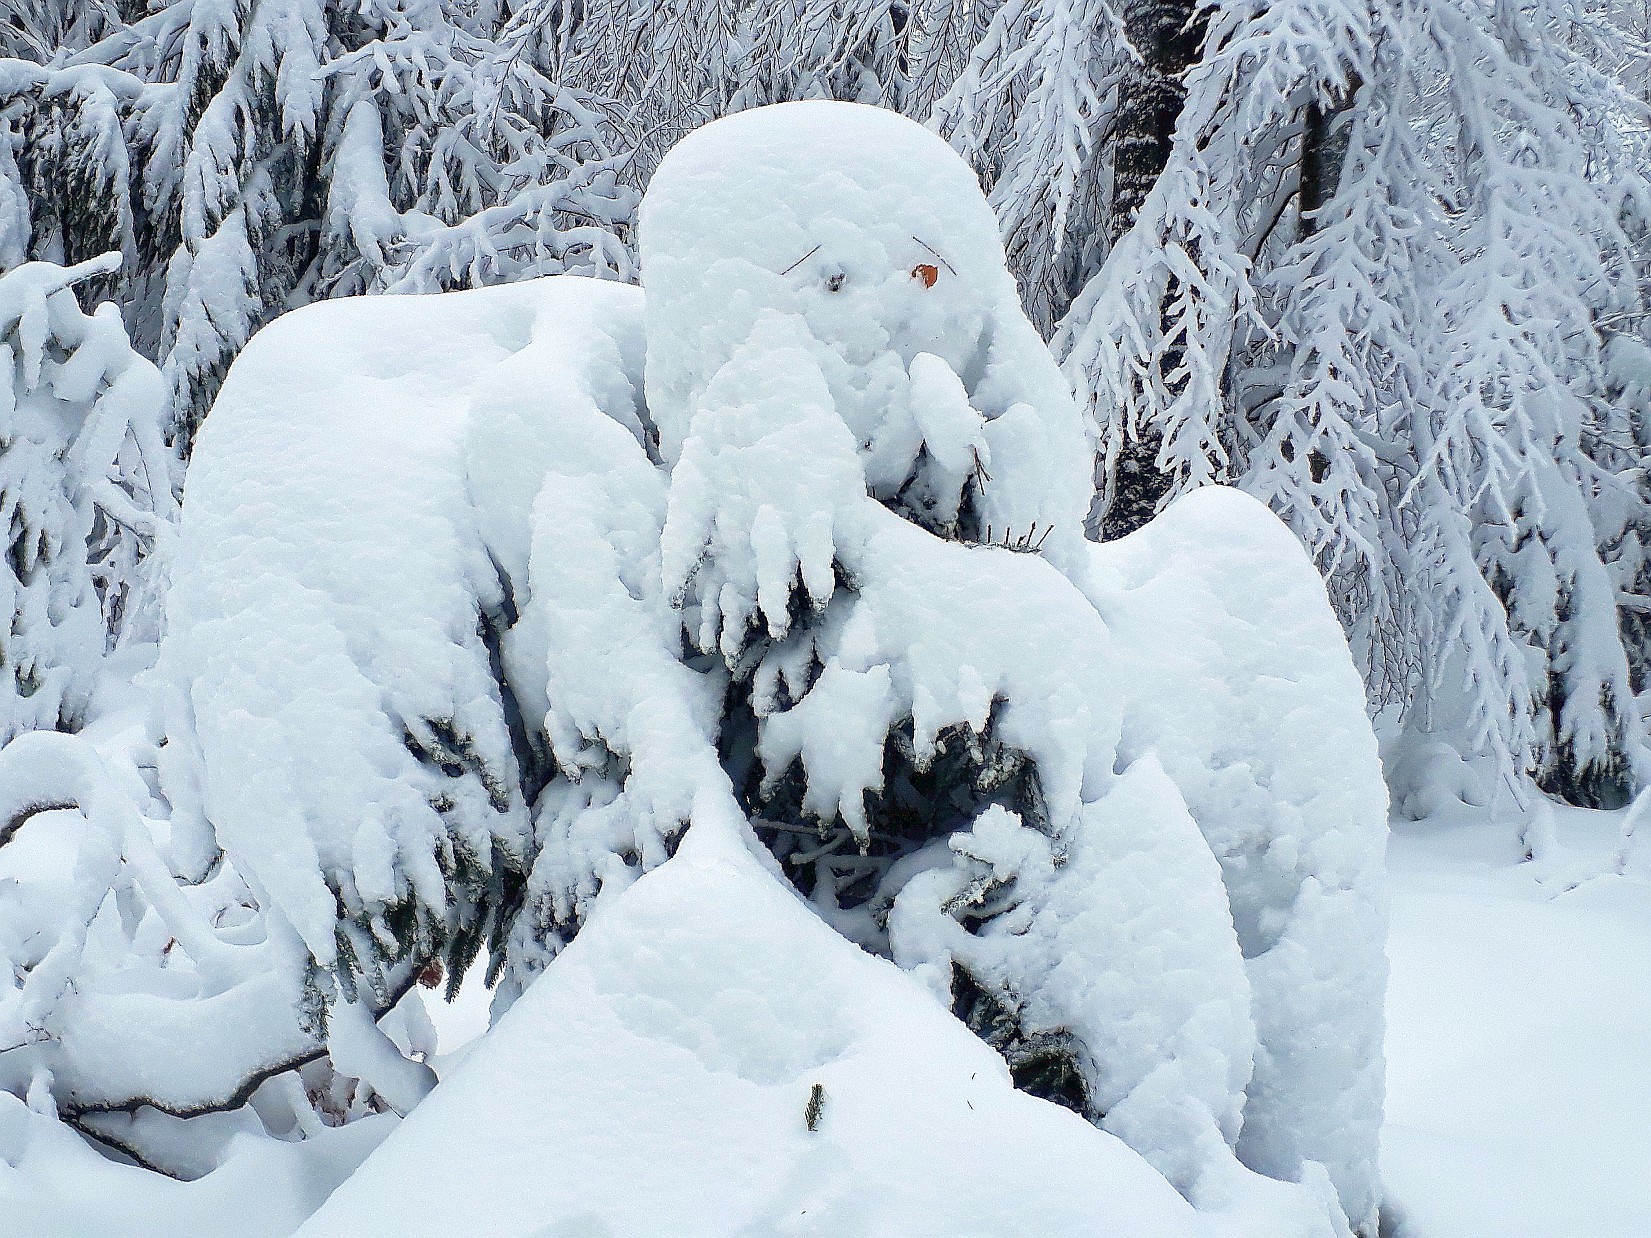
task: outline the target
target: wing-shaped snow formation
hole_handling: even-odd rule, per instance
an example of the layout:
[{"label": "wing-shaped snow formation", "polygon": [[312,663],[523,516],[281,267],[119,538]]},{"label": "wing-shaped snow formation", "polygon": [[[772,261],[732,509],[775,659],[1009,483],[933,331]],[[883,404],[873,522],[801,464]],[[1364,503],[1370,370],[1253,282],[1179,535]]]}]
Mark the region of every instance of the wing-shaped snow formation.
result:
[{"label": "wing-shaped snow formation", "polygon": [[1249,976],[1260,1046],[1245,1106],[1240,1155],[1261,1172],[1293,1179],[1305,1159],[1325,1164],[1354,1223],[1373,1225],[1379,1189],[1375,1157],[1382,1110],[1386,916],[1383,876],[1387,798],[1360,682],[1316,569],[1288,529],[1257,501],[1235,490],[1211,487],[1185,496],[1135,535],[1094,548],[1086,586],[1119,649],[1117,688],[1124,702],[1123,754],[1154,754],[1175,783],[1221,865]]},{"label": "wing-shaped snow formation", "polygon": [[509,874],[525,870],[531,841],[520,766],[494,665],[510,599],[482,532],[498,518],[495,501],[473,506],[464,468],[464,432],[474,391],[499,399],[500,370],[559,322],[637,310],[635,290],[552,280],[443,297],[336,302],[287,316],[261,333],[237,360],[195,451],[161,663],[171,691],[165,773],[179,832],[203,861],[220,845],[267,906],[289,919],[318,963],[374,976],[374,955],[466,951]]}]

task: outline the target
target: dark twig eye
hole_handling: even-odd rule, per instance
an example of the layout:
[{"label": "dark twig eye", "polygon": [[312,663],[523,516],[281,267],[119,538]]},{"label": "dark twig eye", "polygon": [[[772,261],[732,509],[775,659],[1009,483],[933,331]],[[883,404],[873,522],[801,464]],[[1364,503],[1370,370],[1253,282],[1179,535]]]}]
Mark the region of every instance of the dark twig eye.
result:
[{"label": "dark twig eye", "polygon": [[[935,249],[920,238],[914,235],[910,238],[921,246],[932,255],[955,277],[958,273],[949,261]],[[932,286],[932,279],[928,284]]]},{"label": "dark twig eye", "polygon": [[779,273],[783,276],[789,274],[800,266],[816,253],[819,251],[822,246],[818,244],[789,266]]}]

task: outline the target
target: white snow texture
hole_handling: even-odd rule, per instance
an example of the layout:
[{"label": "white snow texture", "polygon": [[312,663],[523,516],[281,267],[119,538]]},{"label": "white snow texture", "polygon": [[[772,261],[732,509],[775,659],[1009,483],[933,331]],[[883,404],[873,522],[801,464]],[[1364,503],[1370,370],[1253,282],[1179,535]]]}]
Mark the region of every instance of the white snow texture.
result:
[{"label": "white snow texture", "polygon": [[[968,167],[938,138],[892,112],[805,102],[747,111],[694,132],[662,163],[642,208],[643,292],[570,276],[436,297],[339,302],[292,313],[254,338],[233,367],[192,461],[161,666],[168,696],[163,772],[178,856],[205,863],[214,844],[323,967],[362,970],[400,907],[451,914],[454,870],[527,873],[526,905],[509,937],[500,1022],[456,1075],[436,1088],[301,1233],[581,1235],[1374,1233],[1382,1072],[1384,791],[1358,679],[1313,564],[1260,503],[1218,488],[1187,497],[1123,543],[1085,543],[1091,450],[1063,377],[1021,310],[991,214]],[[1021,1037],[1066,1046],[1083,1084],[1078,1116],[1010,1088],[1004,1062],[947,1014],[958,973],[1013,1014]],[[972,746],[1018,773],[936,813],[933,837],[885,851],[899,757],[915,779]],[[805,866],[775,841],[816,833],[822,855]],[[803,1120],[813,1084],[824,1087],[817,1131]],[[424,1084],[410,1072],[388,1091],[416,1100]]]}]

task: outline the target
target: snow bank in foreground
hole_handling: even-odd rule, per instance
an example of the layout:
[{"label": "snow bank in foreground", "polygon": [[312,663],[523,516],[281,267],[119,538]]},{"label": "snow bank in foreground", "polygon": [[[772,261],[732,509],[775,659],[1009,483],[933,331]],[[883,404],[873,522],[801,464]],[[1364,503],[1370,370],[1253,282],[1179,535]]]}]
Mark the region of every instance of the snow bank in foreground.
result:
[{"label": "snow bank in foreground", "polygon": [[[676,857],[607,904],[452,1076],[427,1099],[301,1231],[302,1238],[369,1235],[578,1236],[935,1235],[1038,1238],[1245,1233],[1275,1238],[1294,1232],[1262,1207],[1246,1216],[1199,1216],[1135,1153],[1070,1112],[1012,1090],[1003,1061],[942,1010],[915,981],[835,934],[760,867],[733,832],[715,821],[694,826]],[[814,1084],[824,1089],[816,1130],[808,1130],[807,1111]]]},{"label": "snow bank in foreground", "polygon": [[345,1179],[394,1127],[394,1117],[374,1116],[297,1143],[248,1138],[236,1143],[224,1165],[194,1182],[180,1182],[153,1172],[108,1160],[61,1123],[37,1113],[11,1094],[0,1091],[0,1232],[32,1238],[255,1238],[286,1238]]}]

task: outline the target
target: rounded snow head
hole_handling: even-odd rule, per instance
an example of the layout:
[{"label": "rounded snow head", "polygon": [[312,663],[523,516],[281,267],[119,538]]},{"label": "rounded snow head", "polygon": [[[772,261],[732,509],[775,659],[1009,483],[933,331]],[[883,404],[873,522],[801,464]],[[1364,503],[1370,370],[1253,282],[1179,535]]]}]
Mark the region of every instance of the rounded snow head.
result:
[{"label": "rounded snow head", "polygon": [[658,168],[641,209],[640,243],[648,320],[648,390],[667,459],[674,459],[687,432],[687,412],[710,378],[767,316],[800,319],[845,422],[865,441],[916,355],[927,352],[942,358],[960,375],[980,374],[1000,319],[1022,319],[1014,282],[1007,269],[995,219],[969,166],[939,137],[895,112],[855,104],[813,101],[757,108],[711,123],[682,139]]}]

